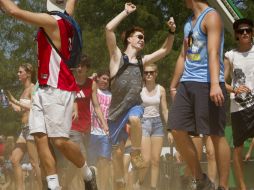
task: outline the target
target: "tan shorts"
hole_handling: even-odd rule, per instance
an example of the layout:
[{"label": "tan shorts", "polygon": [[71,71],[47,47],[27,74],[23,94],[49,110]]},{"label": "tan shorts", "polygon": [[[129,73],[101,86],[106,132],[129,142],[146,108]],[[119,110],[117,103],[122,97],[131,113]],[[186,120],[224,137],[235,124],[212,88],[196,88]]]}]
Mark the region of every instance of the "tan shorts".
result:
[{"label": "tan shorts", "polygon": [[69,138],[69,132],[71,127],[72,121],[72,115],[73,105],[75,94],[74,92],[65,91],[51,87],[45,87],[43,88],[38,88],[34,95],[32,99],[32,105],[30,113],[29,120],[30,134],[39,133],[43,133],[48,135],[48,137],[64,137]]}]

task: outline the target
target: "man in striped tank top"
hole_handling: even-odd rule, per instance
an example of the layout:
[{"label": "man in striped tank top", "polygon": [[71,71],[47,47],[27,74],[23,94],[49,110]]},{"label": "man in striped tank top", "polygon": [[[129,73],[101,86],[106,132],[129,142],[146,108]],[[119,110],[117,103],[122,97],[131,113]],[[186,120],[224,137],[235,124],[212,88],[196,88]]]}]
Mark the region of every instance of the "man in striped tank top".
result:
[{"label": "man in striped tank top", "polygon": [[173,104],[169,116],[169,126],[172,131],[178,150],[190,169],[193,179],[193,187],[198,190],[215,190],[214,186],[205,174],[203,174],[194,145],[189,137],[188,132],[192,132],[199,134],[211,136],[215,149],[216,160],[218,165],[219,175],[219,190],[223,190],[228,188],[228,180],[230,164],[230,149],[224,136],[224,132],[226,121],[226,108],[225,104],[226,92],[224,80],[223,49],[224,38],[223,25],[220,15],[212,8],[208,6],[207,1],[203,0],[185,0],[187,8],[191,9],[193,13],[187,20],[184,27],[184,39],[182,49],[177,61],[174,75],[170,87],[171,96],[173,99]]}]

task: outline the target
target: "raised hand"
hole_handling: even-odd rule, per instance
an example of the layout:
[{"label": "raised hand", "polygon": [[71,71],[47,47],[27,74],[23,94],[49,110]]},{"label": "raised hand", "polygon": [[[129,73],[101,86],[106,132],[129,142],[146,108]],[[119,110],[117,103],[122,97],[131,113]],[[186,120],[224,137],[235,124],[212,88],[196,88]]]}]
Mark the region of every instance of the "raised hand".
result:
[{"label": "raised hand", "polygon": [[132,3],[128,2],[129,3],[125,3],[125,10],[127,14],[129,14],[135,11],[136,10],[136,6]]},{"label": "raised hand", "polygon": [[176,28],[176,24],[175,24],[173,16],[172,18],[171,16],[167,23],[168,26],[170,31],[173,32],[175,32]]}]

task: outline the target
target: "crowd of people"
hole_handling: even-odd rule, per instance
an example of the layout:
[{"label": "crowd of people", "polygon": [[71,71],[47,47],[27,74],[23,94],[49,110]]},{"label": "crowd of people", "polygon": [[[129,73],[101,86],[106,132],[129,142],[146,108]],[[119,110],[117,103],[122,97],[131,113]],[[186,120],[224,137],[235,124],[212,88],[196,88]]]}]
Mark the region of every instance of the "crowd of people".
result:
[{"label": "crowd of people", "polygon": [[[16,190],[25,190],[24,173],[21,163],[26,151],[33,169],[36,183],[36,189],[40,190],[46,188],[53,190],[67,189],[108,190],[144,189],[144,182],[150,170],[149,189],[158,190],[160,158],[163,144],[163,138],[166,134],[169,144],[175,144],[177,150],[178,160],[182,160],[186,165],[183,179],[187,182],[183,189],[200,190],[228,190],[231,152],[225,136],[227,91],[230,93],[230,108],[234,142],[233,161],[238,190],[248,190],[244,181],[242,157],[244,140],[254,137],[254,97],[253,62],[254,58],[253,39],[253,22],[246,18],[236,20],[233,25],[237,47],[223,54],[224,36],[223,23],[217,11],[208,5],[207,0],[185,0],[186,7],[194,13],[186,20],[184,27],[184,37],[181,51],[177,60],[169,91],[171,106],[167,102],[167,91],[155,80],[159,74],[157,63],[170,53],[173,45],[176,27],[173,17],[167,21],[168,35],[160,48],[152,53],[143,55],[141,53],[145,45],[145,34],[143,28],[134,26],[122,33],[123,50],[117,45],[116,30],[120,23],[138,9],[133,3],[125,3],[123,11],[107,23],[105,29],[107,46],[109,53],[109,70],[98,70],[96,74],[89,78],[88,73],[91,63],[88,55],[71,54],[76,26],[65,18],[73,16],[76,0],[47,0],[47,11],[61,11],[65,16],[59,14],[35,13],[21,9],[12,0],[0,0],[1,9],[17,19],[39,27],[37,35],[38,55],[38,74],[35,78],[35,71],[31,63],[21,64],[18,70],[18,77],[23,87],[22,94],[17,100],[9,90],[7,93],[11,109],[21,113],[21,132],[11,152],[4,154],[4,139],[0,139],[1,164],[0,188],[5,189],[14,181]],[[208,173],[203,172],[200,162],[203,150],[203,142],[205,142],[208,165]],[[69,61],[74,56],[81,58],[75,68],[70,68]],[[249,161],[254,144],[253,140],[245,159]],[[5,160],[10,160],[7,171],[5,168]],[[59,160],[62,154],[65,159]],[[133,174],[128,174],[129,169]],[[71,183],[76,179],[77,183]]]}]

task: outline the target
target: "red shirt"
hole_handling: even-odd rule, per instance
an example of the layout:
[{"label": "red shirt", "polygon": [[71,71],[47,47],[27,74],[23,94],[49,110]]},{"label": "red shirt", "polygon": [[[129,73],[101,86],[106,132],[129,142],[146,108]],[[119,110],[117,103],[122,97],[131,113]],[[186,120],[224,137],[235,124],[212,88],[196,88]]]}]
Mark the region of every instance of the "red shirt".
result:
[{"label": "red shirt", "polygon": [[5,149],[5,145],[2,143],[0,143],[0,156],[3,156],[4,154]]},{"label": "red shirt", "polygon": [[[77,87],[74,76],[68,67],[64,62],[59,54],[55,50],[48,41],[44,33],[40,27],[37,35],[38,47],[38,80],[40,85],[46,85],[63,90],[70,91],[77,91]],[[71,41],[73,34],[73,27],[69,23],[58,16],[53,16],[57,21],[60,32],[61,42],[61,47],[60,52],[63,57],[67,59],[70,57],[70,49]]]},{"label": "red shirt", "polygon": [[79,86],[80,90],[77,92],[76,97],[76,101],[78,105],[78,120],[74,121],[73,121],[71,129],[77,131],[87,133],[89,133],[91,128],[91,120],[90,103],[92,96],[92,88],[93,80],[89,78],[87,78],[85,84],[81,86]]}]

